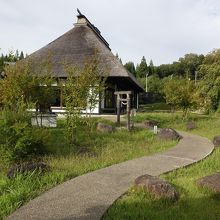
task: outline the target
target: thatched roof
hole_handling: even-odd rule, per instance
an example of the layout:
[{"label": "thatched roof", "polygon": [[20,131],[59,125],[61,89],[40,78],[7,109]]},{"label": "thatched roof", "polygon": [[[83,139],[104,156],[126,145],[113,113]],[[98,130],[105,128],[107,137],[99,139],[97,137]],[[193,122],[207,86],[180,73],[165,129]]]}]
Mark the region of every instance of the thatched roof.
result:
[{"label": "thatched roof", "polygon": [[39,62],[47,58],[49,53],[51,55],[50,57],[52,64],[52,71],[55,77],[63,78],[67,76],[63,63],[73,65],[83,66],[86,59],[91,58],[96,52],[101,65],[105,66],[108,71],[108,77],[124,77],[128,79],[138,91],[144,91],[140,85],[132,74],[128,72],[120,62],[117,57],[115,57],[111,51],[107,42],[101,35],[100,31],[93,25],[90,22],[85,16],[80,13],[77,17],[78,17],[78,21],[72,29],[44,47],[35,52],[28,57],[34,62]]}]

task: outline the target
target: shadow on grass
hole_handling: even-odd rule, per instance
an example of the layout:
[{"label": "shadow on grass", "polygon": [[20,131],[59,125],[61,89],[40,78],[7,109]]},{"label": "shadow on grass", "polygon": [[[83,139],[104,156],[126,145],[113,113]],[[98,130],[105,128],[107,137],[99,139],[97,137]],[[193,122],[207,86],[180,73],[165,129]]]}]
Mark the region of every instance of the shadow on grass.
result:
[{"label": "shadow on grass", "polygon": [[163,199],[151,199],[142,195],[138,197],[129,199],[123,198],[115,202],[111,208],[106,212],[102,218],[102,220],[220,220],[220,195],[213,195],[208,197],[195,199],[193,198],[180,198],[180,200],[174,203]]}]

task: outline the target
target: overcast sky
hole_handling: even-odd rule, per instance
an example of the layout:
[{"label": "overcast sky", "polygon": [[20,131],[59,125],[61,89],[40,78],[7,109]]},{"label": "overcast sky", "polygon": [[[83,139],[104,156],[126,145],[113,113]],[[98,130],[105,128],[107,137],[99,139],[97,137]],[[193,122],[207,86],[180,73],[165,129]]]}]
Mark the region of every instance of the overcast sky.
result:
[{"label": "overcast sky", "polygon": [[98,27],[104,37],[108,42],[114,54],[117,52],[121,58],[123,62],[132,61],[139,63],[143,54],[148,62],[152,59],[155,64],[170,63],[187,53],[201,53],[206,54],[215,48],[220,48],[220,0],[0,0],[0,53],[6,53],[11,49],[15,50],[19,49],[29,54],[42,47],[66,32],[71,29],[76,21],[76,8],[79,8],[94,25]]}]

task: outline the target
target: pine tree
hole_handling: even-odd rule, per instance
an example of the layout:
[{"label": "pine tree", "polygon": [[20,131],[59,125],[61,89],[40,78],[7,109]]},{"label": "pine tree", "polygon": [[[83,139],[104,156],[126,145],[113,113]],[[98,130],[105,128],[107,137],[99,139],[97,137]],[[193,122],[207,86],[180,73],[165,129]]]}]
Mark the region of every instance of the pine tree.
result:
[{"label": "pine tree", "polygon": [[148,67],[149,71],[149,75],[153,75],[155,72],[155,70],[154,65],[152,60],[151,58],[149,65],[149,69]]},{"label": "pine tree", "polygon": [[140,64],[137,65],[136,70],[136,76],[140,78],[144,78],[147,72],[148,72],[148,68],[145,57],[143,56]]},{"label": "pine tree", "polygon": [[19,60],[24,59],[24,54],[22,50],[19,57]]},{"label": "pine tree", "polygon": [[130,61],[130,62],[125,63],[124,67],[131,73],[135,76],[136,76],[136,71],[134,63]]}]

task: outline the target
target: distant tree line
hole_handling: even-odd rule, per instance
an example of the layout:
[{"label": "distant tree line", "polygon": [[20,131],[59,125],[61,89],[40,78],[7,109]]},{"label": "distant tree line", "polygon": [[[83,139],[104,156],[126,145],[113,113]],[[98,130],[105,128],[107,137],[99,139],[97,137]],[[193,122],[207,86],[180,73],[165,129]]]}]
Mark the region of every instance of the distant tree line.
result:
[{"label": "distant tree line", "polygon": [[0,73],[3,72],[5,65],[10,62],[11,63],[16,62],[24,58],[24,54],[23,51],[20,51],[20,53],[17,49],[14,53],[14,51],[10,51],[9,53],[4,55],[3,53],[1,54],[0,59]]},{"label": "distant tree line", "polygon": [[170,64],[163,64],[155,67],[151,59],[148,65],[144,56],[143,56],[139,64],[136,65],[131,61],[124,64],[125,68],[133,74],[145,89],[146,79],[146,73],[148,76],[148,83],[147,87],[149,92],[160,94],[165,99],[167,103],[174,107],[181,108],[186,114],[190,108],[198,109],[202,109],[207,112],[213,112],[220,111],[220,49],[215,49],[206,55],[191,53],[187,54]]},{"label": "distant tree line", "polygon": [[163,84],[163,79],[167,77],[175,78],[176,77],[180,77],[185,78],[189,80],[198,80],[200,76],[199,76],[198,72],[205,59],[205,56],[201,54],[189,53],[190,54],[186,54],[182,57],[170,64],[162,64],[158,66],[154,66],[153,62],[151,59],[148,65],[145,56],[143,56],[140,62],[135,66],[134,62],[130,61],[124,64],[124,67],[135,76],[144,88],[146,87],[146,74],[148,77],[148,92],[159,93],[163,93],[163,88],[162,90]]},{"label": "distant tree line", "polygon": [[145,56],[143,56],[140,62],[135,66],[134,62],[130,61],[124,64],[124,67],[133,74],[136,78],[140,79],[146,77],[146,73],[149,76],[153,75],[162,78],[170,76],[174,77],[177,76],[188,77],[186,78],[194,79],[195,77],[195,73],[199,66],[202,64],[205,57],[204,55],[200,55],[192,53],[188,53],[190,54],[187,54],[182,57],[180,57],[178,61],[175,61],[171,64],[162,64],[158,66],[154,66],[153,62],[151,59],[148,66]]}]

